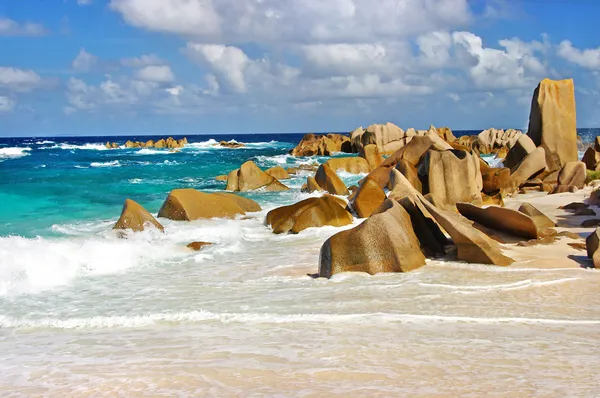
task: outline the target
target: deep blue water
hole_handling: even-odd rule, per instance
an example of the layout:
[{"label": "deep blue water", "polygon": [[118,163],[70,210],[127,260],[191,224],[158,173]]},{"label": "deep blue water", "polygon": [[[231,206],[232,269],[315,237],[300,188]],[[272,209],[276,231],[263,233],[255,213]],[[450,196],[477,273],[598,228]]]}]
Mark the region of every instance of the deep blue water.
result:
[{"label": "deep blue water", "polygon": [[[286,155],[300,140],[303,134],[245,134],[219,136],[209,135],[186,136],[190,144],[179,152],[171,153],[167,150],[145,149],[105,149],[104,144],[107,140],[123,145],[127,140],[142,141],[158,138],[154,136],[94,137],[0,138],[0,236],[15,235],[26,237],[63,235],[70,223],[95,223],[112,220],[119,216],[124,199],[132,198],[152,212],[157,212],[168,192],[176,188],[188,187],[203,190],[224,190],[226,183],[215,181],[217,175],[226,174],[248,159],[254,160],[261,168],[277,166],[290,167],[317,160],[296,158]],[[300,176],[286,182],[293,190],[282,194],[258,192],[248,195],[263,205],[292,202],[307,176]],[[232,139],[248,144],[243,149],[214,148],[215,141]],[[595,131],[587,129],[580,132],[588,142],[595,136]],[[454,135],[476,134],[480,131],[456,131]],[[346,182],[353,183],[357,178],[345,175]]]}]

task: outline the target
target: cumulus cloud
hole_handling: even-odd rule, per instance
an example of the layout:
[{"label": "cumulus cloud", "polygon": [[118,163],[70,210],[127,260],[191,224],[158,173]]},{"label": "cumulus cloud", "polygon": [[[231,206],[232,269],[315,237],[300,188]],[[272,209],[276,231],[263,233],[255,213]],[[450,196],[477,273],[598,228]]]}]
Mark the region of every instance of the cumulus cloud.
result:
[{"label": "cumulus cloud", "polygon": [[296,42],[300,43],[327,42],[370,42],[383,38],[394,39],[436,30],[444,30],[466,25],[472,18],[467,0],[381,0],[375,4],[370,0],[265,0],[258,1],[226,0],[215,1],[203,0],[111,0],[110,7],[119,13],[127,23],[143,29],[180,35],[219,44],[227,44],[231,42]]},{"label": "cumulus cloud", "polygon": [[165,65],[161,66],[154,66],[146,66],[140,69],[136,72],[136,76],[139,80],[144,81],[160,83],[168,83],[174,81],[175,77],[170,67]]},{"label": "cumulus cloud", "polygon": [[16,92],[26,92],[31,91],[42,86],[43,82],[42,78],[38,74],[31,70],[26,70],[9,67],[0,67],[0,86]]},{"label": "cumulus cloud", "polygon": [[83,47],[78,54],[72,62],[72,68],[77,71],[86,72],[92,70],[94,66],[98,63],[98,57],[92,54],[87,52]]},{"label": "cumulus cloud", "polygon": [[568,61],[588,69],[600,69],[600,47],[595,49],[589,49],[581,50],[573,46],[571,42],[566,39],[559,44],[557,53],[561,57]]},{"label": "cumulus cloud", "polygon": [[42,36],[48,33],[47,29],[43,25],[27,22],[22,24],[8,18],[0,17],[0,36]]}]

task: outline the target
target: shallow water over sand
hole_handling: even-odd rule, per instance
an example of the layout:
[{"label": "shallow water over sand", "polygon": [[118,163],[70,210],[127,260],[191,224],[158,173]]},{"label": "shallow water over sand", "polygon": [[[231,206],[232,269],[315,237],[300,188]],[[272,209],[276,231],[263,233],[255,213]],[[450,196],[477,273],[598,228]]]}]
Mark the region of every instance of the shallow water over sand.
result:
[{"label": "shallow water over sand", "polygon": [[[427,266],[411,273],[378,275],[346,274],[327,280],[305,276],[316,271],[320,246],[337,228],[309,229],[298,235],[274,235],[263,224],[264,215],[280,201],[293,202],[305,197],[296,190],[277,200],[262,199],[263,211],[242,219],[197,221],[190,223],[164,222],[166,234],[149,231],[119,240],[110,229],[118,214],[109,219],[58,223],[48,235],[33,239],[14,236],[0,238],[0,395],[93,396],[306,396],[512,396],[516,397],[597,396],[600,384],[597,374],[600,321],[600,272],[579,268],[585,254],[567,246],[567,237],[552,246],[540,246],[524,251],[509,244],[505,249],[519,261],[511,268],[470,265],[449,261],[429,261]],[[566,215],[556,209],[556,200],[580,200],[576,194],[565,199],[530,198],[555,219]],[[197,253],[184,248],[191,240],[207,240],[215,244]],[[533,252],[549,261],[565,261],[550,269],[539,268]]]}]

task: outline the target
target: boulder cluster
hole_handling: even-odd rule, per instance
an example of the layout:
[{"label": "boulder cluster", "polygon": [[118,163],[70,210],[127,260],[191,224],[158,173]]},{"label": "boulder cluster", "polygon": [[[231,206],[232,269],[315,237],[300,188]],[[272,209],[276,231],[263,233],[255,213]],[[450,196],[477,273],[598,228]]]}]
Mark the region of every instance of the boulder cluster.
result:
[{"label": "boulder cluster", "polygon": [[[149,140],[145,142],[136,142],[128,140],[124,145],[124,148],[142,148],[173,149],[183,148],[184,146],[188,144],[187,137],[177,140],[169,136],[168,138],[155,141],[153,140]],[[115,142],[107,142],[105,145],[106,148],[111,149],[117,149],[121,147]]]},{"label": "boulder cluster", "polygon": [[[364,220],[357,225],[334,234],[321,247],[317,275],[328,278],[337,273],[351,271],[373,274],[384,272],[407,272],[425,265],[427,258],[453,258],[470,263],[508,266],[514,261],[502,252],[500,244],[510,242],[525,246],[550,243],[566,233],[555,231],[556,223],[528,202],[516,210],[504,208],[504,198],[534,190],[552,193],[573,192],[584,187],[590,170],[599,171],[600,141],[585,154],[584,162],[578,161],[573,80],[552,81],[545,78],[534,91],[528,135],[516,130],[488,129],[475,136],[456,138],[448,127],[405,131],[390,123],[357,129],[348,136],[338,134],[316,135],[308,133],[291,153],[296,156],[327,156],[341,151],[358,155],[332,158],[319,166],[302,187],[303,192],[323,192],[322,196],[309,198],[294,204],[273,209],[266,216],[265,223],[276,234],[289,233],[296,234],[308,228],[331,226],[335,227],[352,226],[356,217]],[[206,193],[190,189],[176,189],[168,195],[157,216],[181,222],[214,217],[229,217],[261,210],[256,202],[232,193]],[[216,178],[227,182],[226,190],[236,192],[289,190],[282,182],[298,171],[279,167],[263,170],[250,160],[226,175]],[[150,225],[162,230],[162,225],[138,203],[127,200],[115,229],[141,230]],[[588,256],[600,267],[600,227],[587,241]],[[337,173],[341,172],[364,175],[357,186],[348,188]],[[502,167],[490,167],[480,155],[492,153],[504,161]],[[207,242],[192,242],[189,247],[198,251]],[[594,193],[590,201],[600,203],[600,190]]]}]

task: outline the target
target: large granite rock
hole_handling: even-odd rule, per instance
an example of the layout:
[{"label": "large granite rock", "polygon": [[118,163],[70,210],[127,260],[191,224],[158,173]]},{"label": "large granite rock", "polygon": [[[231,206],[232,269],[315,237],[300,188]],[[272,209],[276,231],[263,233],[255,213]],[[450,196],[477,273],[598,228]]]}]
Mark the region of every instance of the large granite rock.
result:
[{"label": "large granite rock", "polygon": [[375,124],[371,125],[364,130],[361,127],[352,132],[350,138],[352,146],[354,152],[360,153],[363,147],[370,144],[376,144],[382,154],[388,154],[396,151],[405,145],[407,136],[403,130],[397,126],[389,122],[385,124]]},{"label": "large granite rock", "polygon": [[539,231],[545,228],[551,228],[556,227],[556,223],[538,209],[532,205],[528,203],[523,203],[518,210],[520,212],[528,216],[532,219],[536,226]]},{"label": "large granite rock", "polygon": [[289,179],[290,177],[289,173],[282,167],[280,166],[275,166],[277,167],[270,168],[265,171],[265,173],[279,180]]},{"label": "large granite rock", "polygon": [[600,253],[599,249],[600,243],[600,228],[597,228],[594,232],[587,237],[586,242],[586,246],[588,258],[592,259],[595,268],[600,268]]},{"label": "large granite rock", "polygon": [[420,202],[450,236],[457,248],[457,253],[458,259],[469,263],[492,264],[502,266],[508,266],[515,261],[502,254],[497,242],[496,242],[482,232],[476,229],[453,212],[446,211],[439,209],[423,198],[419,198]]},{"label": "large granite rock", "polygon": [[147,225],[152,225],[162,232],[165,228],[144,208],[136,202],[130,199],[126,199],[119,219],[114,226],[113,229],[118,229],[125,230],[129,229],[135,231],[143,231]]},{"label": "large granite rock", "polygon": [[386,195],[384,191],[376,180],[367,177],[362,183],[356,193],[352,197],[350,204],[352,208],[360,218],[364,218],[368,217],[381,206],[386,199]]},{"label": "large granite rock", "polygon": [[478,157],[468,152],[457,150],[438,151],[434,150],[429,150],[420,166],[418,171],[420,179],[423,183],[423,193],[429,193],[435,205],[443,209],[452,209],[459,202],[472,202],[481,204],[482,179]]},{"label": "large granite rock", "polygon": [[536,149],[536,146],[529,136],[522,134],[511,148],[507,154],[503,162],[504,166],[510,169],[516,166],[528,155]]},{"label": "large granite rock", "polygon": [[288,187],[278,181],[277,179],[263,171],[252,161],[246,161],[240,168],[229,173],[228,177],[226,190],[243,192],[255,190],[261,188],[267,191],[284,191],[289,189]]},{"label": "large granite rock", "polygon": [[446,127],[441,127],[436,129],[437,131],[438,136],[446,142],[451,143],[457,140],[457,139],[453,134],[452,130],[450,128]]},{"label": "large granite rock", "polygon": [[255,212],[261,210],[260,206],[252,200],[234,194],[222,193],[205,193],[189,188],[187,189],[176,189],[171,191],[158,213],[158,217],[162,217],[179,221],[191,221],[193,220],[220,217],[231,218],[239,214],[246,214],[246,212]]},{"label": "large granite rock", "polygon": [[305,135],[297,146],[289,153],[295,156],[312,156],[316,155],[321,156],[329,156],[336,152],[342,152],[351,153],[352,151],[349,137],[339,134],[331,134],[318,136],[314,134],[310,133]]},{"label": "large granite rock", "polygon": [[327,160],[326,164],[333,170],[337,172],[340,171],[345,171],[349,173],[354,174],[369,173],[371,170],[368,161],[361,157],[342,157],[340,158],[332,158]]},{"label": "large granite rock", "polygon": [[371,144],[363,147],[360,156],[366,160],[371,170],[375,170],[376,168],[380,166],[384,159],[381,155],[378,148],[376,144]]},{"label": "large granite rock", "polygon": [[578,189],[582,189],[585,185],[586,178],[587,176],[585,163],[578,161],[570,162],[565,164],[558,174],[558,178],[557,182],[559,186],[574,186],[578,188]]},{"label": "large granite rock", "polygon": [[315,180],[319,187],[331,194],[336,195],[348,195],[349,193],[347,188],[343,182],[331,167],[329,167],[326,163],[319,166],[315,176]]},{"label": "large granite rock", "polygon": [[308,193],[312,193],[317,191],[321,191],[322,189],[318,184],[315,179],[314,177],[310,176],[308,177],[307,178],[307,183],[302,188],[302,192]]},{"label": "large granite rock", "polygon": [[497,153],[499,150],[512,148],[522,134],[522,131],[511,129],[505,130],[492,128],[482,131],[477,137],[477,143],[475,149],[481,154],[488,154]]},{"label": "large granite rock", "polygon": [[405,160],[415,166],[419,164],[428,150],[432,149],[442,151],[453,148],[450,145],[443,141],[441,141],[437,135],[428,134],[421,136],[414,136],[408,143],[385,160],[382,164],[382,166],[394,166],[401,160]]},{"label": "large granite rock", "polygon": [[403,175],[418,192],[423,193],[423,187],[418,175],[418,171],[416,167],[408,161],[402,159],[396,164],[395,169],[397,170]]},{"label": "large granite rock", "polygon": [[581,161],[585,163],[587,170],[600,171],[600,152],[589,146],[586,150]]},{"label": "large granite rock", "polygon": [[493,194],[503,190],[509,189],[512,185],[510,169],[506,168],[489,168],[482,173],[482,177],[483,185],[482,191],[488,194]]},{"label": "large granite rock", "polygon": [[383,189],[387,188],[389,185],[389,178],[390,172],[392,168],[388,167],[380,166],[375,169],[368,174],[361,182],[366,179],[369,178],[377,182],[379,186]]},{"label": "large granite rock", "polygon": [[322,197],[316,198],[310,198],[289,206],[284,206],[270,211],[266,217],[266,224],[271,226],[275,234],[284,233],[291,233],[296,234],[303,230],[313,227],[332,226],[338,227],[351,224],[353,220],[352,216],[345,208],[345,202],[328,194]]},{"label": "large granite rock", "polygon": [[506,208],[494,206],[483,208],[466,203],[457,203],[457,208],[461,215],[477,223],[489,228],[527,239],[538,239],[538,229],[532,218],[521,212]]},{"label": "large granite rock", "polygon": [[578,160],[575,99],[573,79],[557,81],[544,78],[535,90],[533,95],[530,116],[528,134],[537,146],[542,146],[546,151],[546,161],[551,167],[557,159],[551,155],[556,154],[561,167],[569,162]]},{"label": "large granite rock", "polygon": [[511,176],[516,186],[520,186],[528,180],[547,170],[546,157],[544,148],[538,147],[524,158],[521,162],[511,170]]},{"label": "large granite rock", "polygon": [[404,208],[395,201],[386,200],[380,209],[355,228],[337,233],[328,239],[321,248],[319,266],[319,276],[328,278],[337,273],[344,272],[365,272],[372,275],[382,272],[405,272],[413,270],[425,265],[425,257],[421,251],[419,242],[413,230],[410,217]]}]

